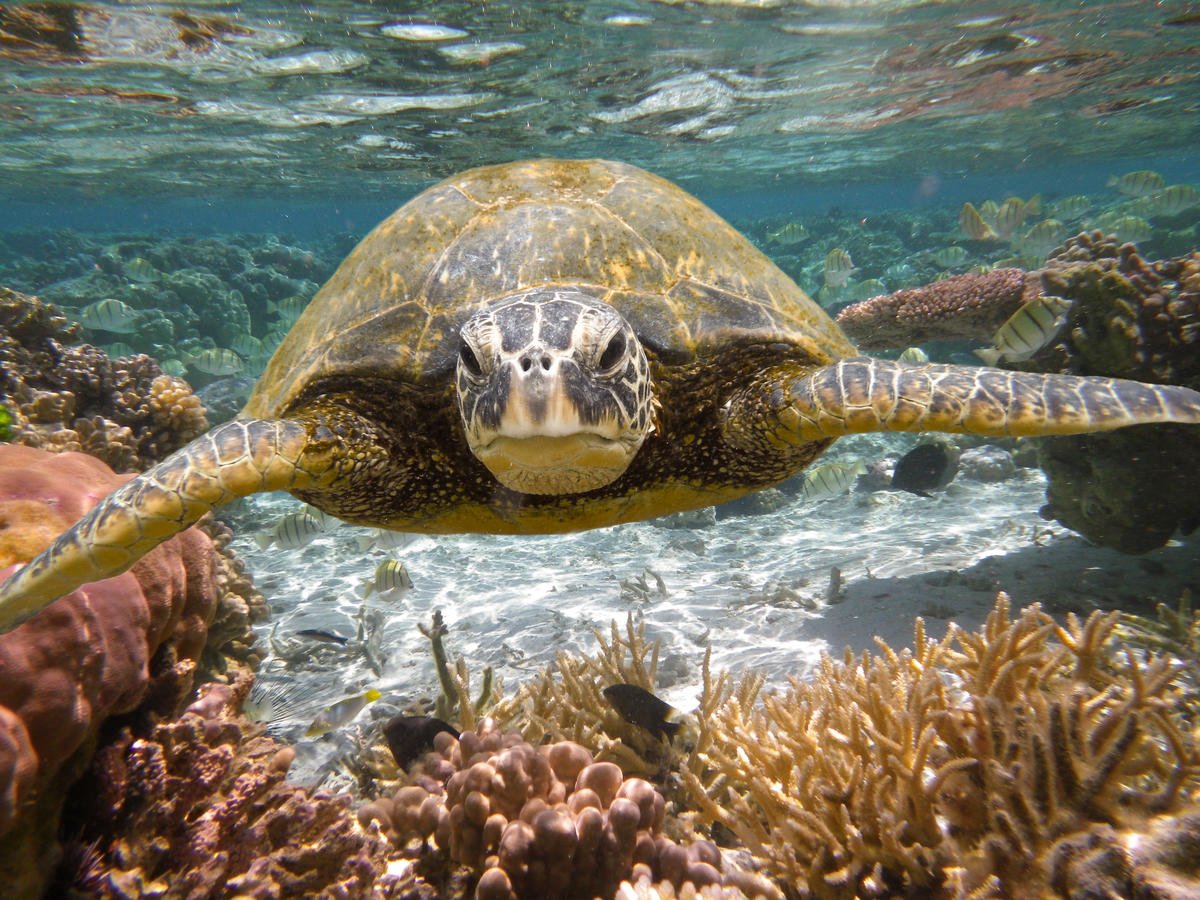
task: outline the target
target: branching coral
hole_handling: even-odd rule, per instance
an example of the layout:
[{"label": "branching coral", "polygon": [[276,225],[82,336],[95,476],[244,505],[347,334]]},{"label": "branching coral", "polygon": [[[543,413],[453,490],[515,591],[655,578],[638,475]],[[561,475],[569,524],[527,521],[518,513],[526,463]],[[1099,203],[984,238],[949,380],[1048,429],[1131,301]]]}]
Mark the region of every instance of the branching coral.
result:
[{"label": "branching coral", "polygon": [[1073,847],[1098,841],[1136,877],[1130,837],[1169,827],[1151,814],[1186,814],[1200,780],[1200,759],[1194,734],[1185,733],[1172,718],[1174,661],[1164,657],[1115,657],[1108,646],[1117,616],[1097,614],[1061,627],[1034,606],[1010,621],[1007,598],[1001,595],[981,634],[952,629],[941,643],[928,640],[918,619],[913,651],[898,653],[881,644],[879,656],[823,660],[813,680],[760,696],[753,680],[735,691],[728,677],[706,678],[700,742],[683,779],[704,819],[725,826],[799,896],[827,897],[929,895],[947,891],[984,896],[1039,896],[1076,887],[1090,872],[1071,865]]}]

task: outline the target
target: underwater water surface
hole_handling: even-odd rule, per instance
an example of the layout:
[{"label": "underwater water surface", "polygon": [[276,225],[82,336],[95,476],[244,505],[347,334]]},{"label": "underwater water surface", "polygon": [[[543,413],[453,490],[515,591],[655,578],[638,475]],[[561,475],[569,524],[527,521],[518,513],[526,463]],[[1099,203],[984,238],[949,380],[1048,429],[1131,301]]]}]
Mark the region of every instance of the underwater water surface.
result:
[{"label": "underwater water surface", "polygon": [[[326,3],[4,4],[0,14],[0,284],[58,304],[113,356],[147,352],[198,387],[214,424],[236,413],[273,348],[322,282],[373,224],[432,182],[473,166],[541,156],[618,158],[674,180],[726,217],[832,313],[849,302],[997,264],[1036,268],[1063,238],[1090,227],[1117,234],[1152,260],[1196,251],[1200,184],[1200,16],[1191,3],[827,1],[823,2]],[[902,647],[919,613],[936,633],[950,620],[976,627],[999,589],[1057,612],[1174,600],[1200,583],[1197,541],[1181,534],[1145,559],[1098,547],[1039,515],[1046,480],[1015,446],[1000,447],[930,497],[866,485],[814,499],[794,485],[751,507],[557,537],[417,536],[383,547],[370,530],[328,525],[303,546],[285,546],[271,532],[301,505],[287,496],[252,497],[222,514],[273,614],[257,631],[269,654],[259,678],[306,699],[298,715],[275,724],[296,739],[313,711],[360,687],[385,692],[376,716],[437,692],[428,643],[416,628],[440,609],[450,625],[449,649],[517,684],[564,650],[588,650],[592,631],[635,614],[664,645],[663,690],[681,708],[693,701],[705,649],[722,668],[757,667],[776,680],[807,673],[821,652],[871,648],[874,634]],[[891,468],[917,438],[892,434],[843,440],[821,462]],[[996,242],[972,240],[959,223],[963,206],[1021,198],[1029,208]],[[384,559],[404,561],[413,588],[364,598],[364,588]],[[310,744],[300,763],[311,776],[348,745],[340,733]],[[968,345],[933,351],[942,361],[975,362]],[[314,628],[352,639],[344,646],[297,635]]]}]

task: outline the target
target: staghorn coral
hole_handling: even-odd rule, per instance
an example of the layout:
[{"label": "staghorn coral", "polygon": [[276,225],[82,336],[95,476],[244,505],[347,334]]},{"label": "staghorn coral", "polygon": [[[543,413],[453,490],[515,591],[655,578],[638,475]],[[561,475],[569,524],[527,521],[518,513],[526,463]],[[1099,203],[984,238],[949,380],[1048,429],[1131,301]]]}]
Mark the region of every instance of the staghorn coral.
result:
[{"label": "staghorn coral", "polygon": [[208,429],[203,407],[184,381],[163,374],[155,360],[143,355],[113,359],[91,345],[65,346],[78,338],[78,326],[68,326],[65,319],[52,307],[31,296],[0,287],[0,403],[15,413],[15,441],[29,446],[85,452],[107,462],[115,471],[141,471]]},{"label": "staghorn coral", "polygon": [[290,785],[284,780],[295,751],[281,746],[236,715],[251,685],[248,676],[231,686],[207,685],[179,719],[155,725],[144,737],[136,737],[128,726],[99,751],[71,806],[83,820],[82,839],[95,838],[106,876],[99,897],[158,896],[369,896],[373,885],[381,897],[391,880],[383,874],[387,843],[358,829],[348,795],[335,796]]},{"label": "staghorn coral", "polygon": [[[189,690],[220,590],[214,581],[216,562],[211,540],[193,528],[160,545],[125,574],[86,586],[62,599],[0,639],[0,835],[0,874],[12,891],[34,890],[42,876],[40,869],[55,847],[54,831],[63,802],[63,788],[76,776],[105,717],[141,706],[169,715]],[[52,454],[19,445],[0,446],[0,567],[27,560],[123,480],[93,458],[79,454]]]},{"label": "staghorn coral", "polygon": [[1038,277],[1014,268],[1000,268],[984,274],[967,274],[950,277],[921,287],[905,289],[852,304],[839,312],[835,321],[862,350],[900,348],[934,340],[988,339],[1020,306],[1042,293]]},{"label": "staghorn coral", "polygon": [[626,774],[650,776],[659,772],[669,759],[672,747],[645,730],[624,720],[601,693],[606,686],[621,683],[633,684],[651,692],[655,691],[660,643],[646,641],[643,622],[628,615],[624,633],[612,622],[607,640],[602,631],[592,631],[600,648],[594,656],[585,657],[559,652],[554,663],[490,710],[489,715],[502,722],[517,723],[527,738],[534,741],[548,735],[551,739],[574,741],[593,750],[597,759],[617,763]]},{"label": "staghorn coral", "polygon": [[[358,814],[364,825],[378,821],[395,843],[419,851],[431,839],[450,862],[467,868],[472,875],[459,881],[455,894],[463,892],[476,877],[475,898],[563,897],[612,897],[637,862],[652,877],[669,882],[675,890],[689,883],[693,889],[722,884],[725,864],[718,848],[709,841],[694,841],[683,847],[661,834],[666,806],[664,798],[650,783],[638,778],[625,778],[616,764],[595,761],[587,749],[569,740],[533,747],[515,731],[503,732],[487,721],[474,731],[464,732],[458,740],[444,731],[434,738],[434,750],[412,768],[412,783],[363,807]],[[435,870],[427,852],[420,863],[431,875]]]},{"label": "staghorn coral", "polygon": [[[792,681],[785,692],[761,694],[761,682],[706,675],[697,748],[682,776],[703,820],[725,826],[796,896],[835,897],[911,896],[1134,896],[1133,885],[1150,880],[1168,851],[1139,855],[1145,843],[1194,841],[1200,768],[1197,734],[1180,727],[1173,715],[1175,661],[1168,657],[1119,656],[1111,648],[1116,613],[1058,626],[1035,606],[1011,620],[1007,597],[1001,594],[981,634],[952,629],[942,642],[929,641],[918,618],[913,650],[897,653],[881,643],[879,656],[824,658],[812,682]],[[1099,869],[1115,892],[1092,893]]]}]

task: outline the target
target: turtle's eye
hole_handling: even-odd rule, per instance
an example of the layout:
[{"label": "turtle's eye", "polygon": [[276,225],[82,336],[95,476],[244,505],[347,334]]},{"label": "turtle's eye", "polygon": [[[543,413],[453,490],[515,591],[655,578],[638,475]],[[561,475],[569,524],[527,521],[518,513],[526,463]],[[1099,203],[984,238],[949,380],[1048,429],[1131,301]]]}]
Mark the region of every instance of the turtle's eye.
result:
[{"label": "turtle's eye", "polygon": [[482,367],[477,356],[467,342],[463,341],[460,345],[459,359],[462,365],[471,376],[477,378],[482,377],[483,373]]},{"label": "turtle's eye", "polygon": [[627,344],[623,331],[617,331],[609,341],[598,362],[598,369],[603,370],[609,370],[618,364],[624,356]]}]

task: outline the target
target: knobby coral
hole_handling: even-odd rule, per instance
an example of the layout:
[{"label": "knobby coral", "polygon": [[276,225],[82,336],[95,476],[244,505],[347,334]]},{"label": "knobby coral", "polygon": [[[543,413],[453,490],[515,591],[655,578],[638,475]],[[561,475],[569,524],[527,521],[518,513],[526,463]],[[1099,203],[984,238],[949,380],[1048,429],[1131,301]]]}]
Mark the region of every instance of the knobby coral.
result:
[{"label": "knobby coral", "polygon": [[[1200,388],[1200,253],[1156,262],[1142,259],[1133,244],[1122,244],[1095,232],[1074,237],[1049,260],[1042,277],[1047,292],[1073,300],[1065,326],[1052,343],[1026,363],[1014,364],[1015,368],[1126,378]],[[1051,438],[1038,443],[1040,462],[1049,479],[1044,516],[1055,519],[1097,543],[1135,554],[1162,546],[1178,528],[1190,532],[1200,521],[1200,477],[1195,462],[1200,433],[1195,427],[1174,425],[1157,429],[1133,428],[1105,434]]]},{"label": "knobby coral", "polygon": [[431,859],[420,851],[431,839],[449,861],[467,869],[456,891],[460,893],[478,878],[474,896],[480,900],[551,897],[572,898],[613,897],[621,881],[632,876],[635,863],[646,878],[669,882],[674,890],[690,884],[693,889],[722,884],[727,874],[732,884],[758,885],[769,896],[775,892],[746,872],[729,872],[716,845],[699,839],[681,846],[662,833],[667,802],[653,784],[639,778],[627,778],[615,763],[594,761],[590,751],[576,743],[563,741],[533,747],[515,731],[503,732],[487,721],[458,739],[443,731],[434,738],[434,750],[410,770],[411,783],[359,810],[362,823],[378,822],[397,845],[409,844],[429,872]]}]

